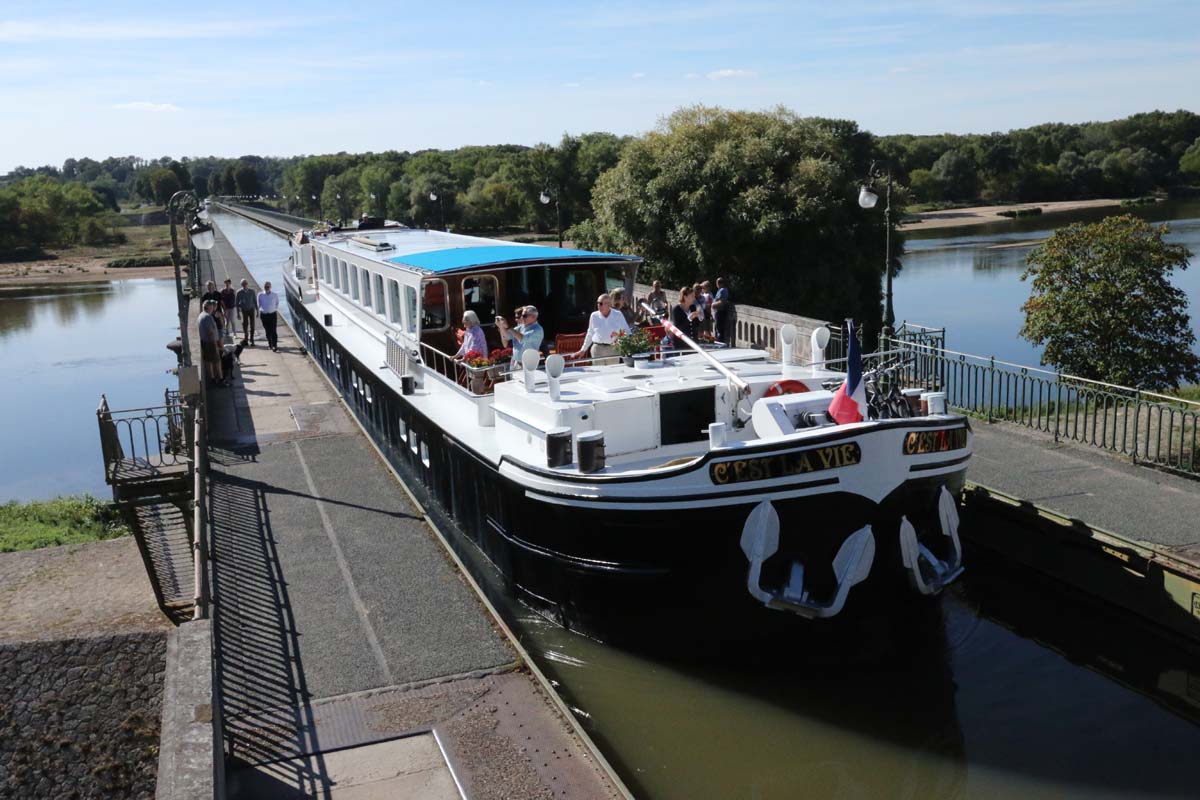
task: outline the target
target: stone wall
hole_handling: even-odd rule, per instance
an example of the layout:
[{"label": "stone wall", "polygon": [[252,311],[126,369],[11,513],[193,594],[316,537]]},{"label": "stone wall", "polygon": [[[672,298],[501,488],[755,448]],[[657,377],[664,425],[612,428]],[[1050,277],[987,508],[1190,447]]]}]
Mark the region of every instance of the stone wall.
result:
[{"label": "stone wall", "polygon": [[8,644],[0,645],[0,797],[109,798],[150,798],[154,796],[167,634],[155,632]]}]

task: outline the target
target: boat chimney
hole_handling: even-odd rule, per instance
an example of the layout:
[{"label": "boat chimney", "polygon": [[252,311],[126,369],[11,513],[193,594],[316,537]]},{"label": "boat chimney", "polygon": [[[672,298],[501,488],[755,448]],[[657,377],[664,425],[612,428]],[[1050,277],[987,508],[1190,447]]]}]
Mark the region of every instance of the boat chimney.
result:
[{"label": "boat chimney", "polygon": [[785,380],[793,377],[794,369],[794,347],[797,334],[797,330],[795,326],[789,323],[781,326],[780,331],[782,370],[782,375]]},{"label": "boat chimney", "polygon": [[814,330],[811,336],[811,356],[810,361],[813,367],[823,367],[825,360],[825,349],[830,339],[830,334],[829,329],[823,325]]},{"label": "boat chimney", "polygon": [[530,393],[534,391],[535,371],[540,359],[539,351],[530,349],[523,352],[521,358],[521,364],[523,369],[524,387],[526,392]]},{"label": "boat chimney", "polygon": [[545,366],[548,380],[548,388],[551,401],[557,402],[560,397],[560,377],[565,367],[565,361],[562,355],[552,354],[546,358]]}]

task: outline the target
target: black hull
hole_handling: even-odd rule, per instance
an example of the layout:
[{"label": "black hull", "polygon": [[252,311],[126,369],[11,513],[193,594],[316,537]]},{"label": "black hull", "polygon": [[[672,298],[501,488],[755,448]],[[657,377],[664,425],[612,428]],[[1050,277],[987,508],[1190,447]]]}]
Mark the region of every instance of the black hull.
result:
[{"label": "black hull", "polygon": [[[597,510],[581,505],[561,505],[528,498],[526,490],[444,431],[342,347],[289,290],[288,297],[298,333],[312,357],[329,376],[384,455],[442,529],[455,550],[490,595],[520,599],[564,626],[610,639],[617,635],[695,627],[696,635],[704,636],[720,621],[733,620],[747,632],[762,628],[794,631],[798,619],[794,614],[766,609],[746,589],[748,562],[738,543],[746,518],[758,499],[698,510]],[[763,586],[783,585],[790,562],[798,557],[808,563],[829,563],[847,535],[870,523],[876,535],[877,553],[870,580],[853,590],[840,619],[916,597],[900,567],[897,531],[902,512],[922,531],[934,525],[938,497],[944,485],[956,495],[963,488],[964,469],[951,475],[912,478],[878,505],[852,492],[835,492],[774,502],[784,533],[779,552],[764,564]],[[807,578],[816,598],[832,592],[833,573]],[[925,509],[926,517],[914,516],[912,509]],[[799,527],[804,535],[786,535]]]}]

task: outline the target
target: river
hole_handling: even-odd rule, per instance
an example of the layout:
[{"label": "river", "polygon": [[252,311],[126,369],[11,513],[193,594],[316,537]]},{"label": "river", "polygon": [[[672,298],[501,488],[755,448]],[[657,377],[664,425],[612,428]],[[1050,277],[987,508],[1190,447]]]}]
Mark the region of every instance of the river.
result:
[{"label": "river", "polygon": [[[1030,294],[1030,283],[1021,279],[1028,253],[1052,234],[1054,227],[1077,221],[1095,221],[1113,210],[1093,210],[965,228],[907,232],[903,267],[894,279],[893,297],[897,325],[903,320],[947,329],[947,348],[1024,365],[1039,365],[1041,348],[1018,337],[1024,319],[1021,307]],[[1187,294],[1193,329],[1200,341],[1200,254],[1200,201],[1177,201],[1134,210],[1137,215],[1156,222],[1168,222],[1170,230],[1166,241],[1184,244],[1193,254],[1191,268],[1173,275],[1173,283]]]},{"label": "river", "polygon": [[50,498],[62,494],[88,492],[104,499],[111,493],[105,483],[95,411],[104,392],[113,410],[162,405],[166,388],[177,383],[167,372],[177,364],[174,355],[165,348],[178,334],[174,280],[134,279],[0,294],[0,362],[6,367],[6,386],[0,394],[0,447],[5,455],[0,461],[0,501]]}]

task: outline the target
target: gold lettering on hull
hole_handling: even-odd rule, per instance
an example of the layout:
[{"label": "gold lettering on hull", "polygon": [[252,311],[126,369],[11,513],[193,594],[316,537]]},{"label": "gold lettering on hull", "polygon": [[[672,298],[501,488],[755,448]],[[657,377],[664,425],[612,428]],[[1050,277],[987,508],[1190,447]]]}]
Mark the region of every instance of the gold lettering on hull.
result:
[{"label": "gold lettering on hull", "polygon": [[963,449],[967,446],[967,431],[965,427],[927,431],[914,431],[907,434],[904,440],[902,452],[906,455],[917,455]]},{"label": "gold lettering on hull", "polygon": [[855,442],[814,449],[791,452],[762,457],[712,463],[709,468],[711,481],[718,485],[749,481],[766,480],[856,465],[860,463],[862,455],[860,446]]}]

